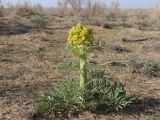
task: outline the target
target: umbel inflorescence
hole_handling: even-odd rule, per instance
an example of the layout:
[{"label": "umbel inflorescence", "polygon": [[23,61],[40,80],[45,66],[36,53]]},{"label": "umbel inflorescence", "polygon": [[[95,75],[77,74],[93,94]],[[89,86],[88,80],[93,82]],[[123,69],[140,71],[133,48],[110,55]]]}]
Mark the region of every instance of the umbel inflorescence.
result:
[{"label": "umbel inflorescence", "polygon": [[71,46],[75,46],[79,47],[82,46],[80,47],[85,46],[91,46],[93,43],[94,39],[93,34],[91,29],[87,27],[82,25],[83,24],[77,24],[77,25],[73,27],[69,30],[68,37],[68,45]]}]

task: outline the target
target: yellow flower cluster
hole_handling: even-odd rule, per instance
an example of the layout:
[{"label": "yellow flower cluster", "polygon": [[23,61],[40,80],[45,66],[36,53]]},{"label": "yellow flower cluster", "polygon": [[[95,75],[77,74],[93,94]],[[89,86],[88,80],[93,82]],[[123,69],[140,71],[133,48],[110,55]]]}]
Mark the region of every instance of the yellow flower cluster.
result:
[{"label": "yellow flower cluster", "polygon": [[93,43],[94,38],[93,37],[92,31],[91,29],[87,27],[82,25],[83,24],[77,24],[76,26],[71,28],[69,31],[68,36],[69,36],[68,39],[68,45],[71,46],[91,46]]}]

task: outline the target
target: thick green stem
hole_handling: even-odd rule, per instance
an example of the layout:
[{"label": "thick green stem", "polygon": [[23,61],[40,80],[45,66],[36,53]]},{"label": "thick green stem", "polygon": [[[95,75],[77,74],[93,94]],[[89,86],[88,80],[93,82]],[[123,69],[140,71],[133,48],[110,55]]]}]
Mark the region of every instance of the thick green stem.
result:
[{"label": "thick green stem", "polygon": [[86,58],[80,58],[80,87],[84,88],[84,87],[87,82],[87,62]]}]

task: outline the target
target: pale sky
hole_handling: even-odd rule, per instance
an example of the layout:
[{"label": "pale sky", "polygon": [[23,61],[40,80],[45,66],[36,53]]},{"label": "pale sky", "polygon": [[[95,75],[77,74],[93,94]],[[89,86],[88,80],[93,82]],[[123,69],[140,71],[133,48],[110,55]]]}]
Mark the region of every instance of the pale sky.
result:
[{"label": "pale sky", "polygon": [[[154,7],[156,4],[158,0],[119,0],[120,6],[122,8],[147,8]],[[25,1],[30,2],[32,4],[36,4],[38,3],[45,7],[49,7],[56,6],[58,0],[1,0],[5,3],[9,3],[12,4],[19,3],[23,3]],[[103,0],[105,3],[109,5],[111,1],[112,0]]]}]

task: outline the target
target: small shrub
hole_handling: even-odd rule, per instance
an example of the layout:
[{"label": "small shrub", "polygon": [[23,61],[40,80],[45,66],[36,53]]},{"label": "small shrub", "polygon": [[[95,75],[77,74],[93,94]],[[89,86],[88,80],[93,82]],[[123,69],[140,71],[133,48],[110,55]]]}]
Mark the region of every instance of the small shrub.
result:
[{"label": "small shrub", "polygon": [[145,61],[145,62],[142,69],[144,73],[145,74],[149,76],[157,76],[157,73],[158,69],[156,64],[151,61],[147,61],[149,60]]},{"label": "small shrub", "polygon": [[[1,3],[0,3],[0,17],[3,17],[4,16],[4,10],[6,9],[4,7],[3,5],[1,5]],[[0,1],[1,2],[1,1]]]},{"label": "small shrub", "polygon": [[106,14],[106,19],[109,21],[115,21],[119,18],[118,17],[119,12],[114,10],[110,9],[107,15]]},{"label": "small shrub", "polygon": [[34,27],[44,29],[47,25],[48,24],[48,20],[47,16],[43,15],[44,14],[40,14],[38,15],[34,15],[30,18],[30,22],[33,28]]},{"label": "small shrub", "polygon": [[16,15],[23,16],[25,16],[34,15],[35,13],[33,8],[29,3],[25,2],[24,4],[16,4],[15,9],[15,11]]},{"label": "small shrub", "polygon": [[103,26],[103,28],[112,29],[115,27],[116,27],[116,25],[112,23],[105,23]]}]

